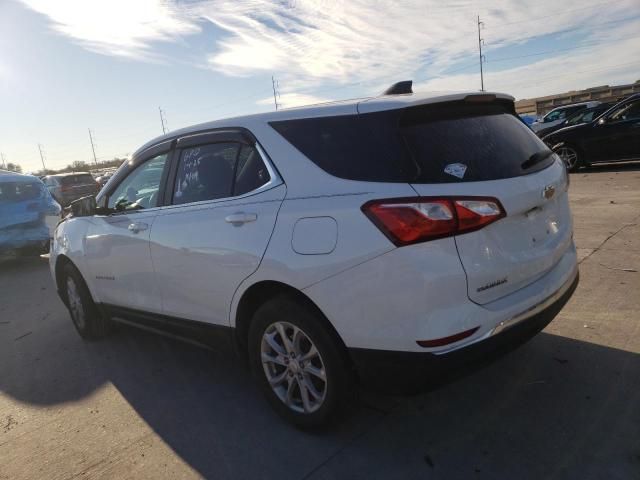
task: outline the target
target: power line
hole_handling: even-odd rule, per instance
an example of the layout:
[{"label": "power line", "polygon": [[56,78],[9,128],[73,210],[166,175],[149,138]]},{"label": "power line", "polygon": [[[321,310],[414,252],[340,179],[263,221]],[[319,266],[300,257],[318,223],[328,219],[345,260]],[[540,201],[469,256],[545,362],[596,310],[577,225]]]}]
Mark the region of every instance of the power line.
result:
[{"label": "power line", "polygon": [[480,17],[478,14],[477,19],[478,38],[479,58],[480,73],[481,85],[481,91],[484,91],[484,87],[483,68],[484,57],[482,53],[482,48],[483,40],[480,33],[481,29],[484,25],[484,23],[480,21]]},{"label": "power line", "polygon": [[592,27],[608,26],[640,19],[640,16],[636,16],[623,19],[611,20],[594,24],[584,25],[564,29],[551,32],[544,32],[524,37],[521,37],[517,39],[519,43],[542,36],[547,36],[558,35],[588,29],[592,33]]},{"label": "power line", "polygon": [[88,131],[93,154],[94,163],[97,165],[97,162],[95,150],[93,139],[91,130],[89,127]]},{"label": "power line", "polygon": [[46,168],[44,158],[43,149],[41,144],[39,142],[38,144],[38,148],[43,167],[43,172],[47,173],[46,172]]},{"label": "power line", "polygon": [[575,50],[580,49],[589,48],[595,46],[617,42],[636,38],[640,38],[639,36],[632,36],[614,40],[609,40],[602,42],[596,42],[560,49],[550,50],[515,56],[499,58],[497,59],[491,59],[491,63],[493,63],[517,59],[530,57],[562,52]]},{"label": "power line", "polygon": [[275,80],[274,76],[272,76],[272,85],[273,93],[275,108],[276,112],[278,110],[279,106],[281,106],[278,102],[278,98],[280,98],[279,88],[279,84],[280,83]]},{"label": "power line", "polygon": [[166,121],[165,111],[164,113],[160,106],[159,105],[158,110],[159,108],[159,112],[163,134],[166,134],[167,132]]},{"label": "power line", "polygon": [[[572,75],[577,74],[584,73],[588,73],[600,71],[611,70],[620,67],[635,65],[640,65],[640,61],[635,61],[619,64],[611,65],[604,67],[592,69],[587,69],[576,71],[571,71]],[[544,77],[536,78],[535,80],[535,84],[546,83],[547,80],[566,76],[566,72],[561,74],[553,75],[549,75]],[[529,81],[527,82],[508,83],[504,85],[512,86],[530,85],[532,83]]]},{"label": "power line", "polygon": [[596,7],[603,6],[609,7],[611,5],[608,3],[596,3],[598,4],[593,4],[576,8],[564,10],[553,14],[537,17],[529,18],[521,20],[503,23],[498,23],[493,25],[500,27],[524,23],[530,23],[533,21],[556,17],[559,15],[564,15],[564,14]]}]

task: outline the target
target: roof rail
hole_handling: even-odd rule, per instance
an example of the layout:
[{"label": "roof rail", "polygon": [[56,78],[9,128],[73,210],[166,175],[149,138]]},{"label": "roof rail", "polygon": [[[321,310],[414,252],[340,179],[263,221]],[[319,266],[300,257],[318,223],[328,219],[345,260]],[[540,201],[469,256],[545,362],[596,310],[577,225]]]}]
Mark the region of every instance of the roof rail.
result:
[{"label": "roof rail", "polygon": [[413,94],[412,85],[412,80],[406,80],[395,83],[383,92],[382,95],[390,95],[409,94]]}]

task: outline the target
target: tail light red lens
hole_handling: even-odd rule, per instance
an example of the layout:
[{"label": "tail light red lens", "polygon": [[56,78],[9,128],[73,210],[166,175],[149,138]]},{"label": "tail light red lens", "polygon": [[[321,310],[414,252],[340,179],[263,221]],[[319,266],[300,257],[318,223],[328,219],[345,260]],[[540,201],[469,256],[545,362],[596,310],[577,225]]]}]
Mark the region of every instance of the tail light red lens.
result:
[{"label": "tail light red lens", "polygon": [[484,227],[507,215],[498,199],[491,197],[414,197],[396,199],[376,200],[368,202],[362,206],[362,210],[373,223],[397,246],[402,246],[470,232]]}]

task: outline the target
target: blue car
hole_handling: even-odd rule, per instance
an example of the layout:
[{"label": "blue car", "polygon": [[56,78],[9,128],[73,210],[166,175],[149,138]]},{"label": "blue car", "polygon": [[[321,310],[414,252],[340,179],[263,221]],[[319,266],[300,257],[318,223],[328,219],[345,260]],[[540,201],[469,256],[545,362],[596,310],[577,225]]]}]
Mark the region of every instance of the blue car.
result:
[{"label": "blue car", "polygon": [[41,180],[36,177],[0,170],[0,254],[13,253],[38,255],[49,251],[50,228],[55,217],[60,218],[61,207],[53,198]]}]

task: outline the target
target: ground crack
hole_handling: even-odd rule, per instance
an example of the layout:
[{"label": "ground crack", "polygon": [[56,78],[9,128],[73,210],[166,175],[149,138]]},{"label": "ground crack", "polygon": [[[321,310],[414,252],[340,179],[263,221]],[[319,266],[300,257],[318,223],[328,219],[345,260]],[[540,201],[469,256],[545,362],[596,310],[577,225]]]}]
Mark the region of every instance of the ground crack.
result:
[{"label": "ground crack", "polygon": [[581,264],[589,258],[595,253],[602,249],[603,246],[612,238],[618,234],[623,230],[628,227],[636,226],[637,224],[635,222],[639,217],[634,218],[634,223],[628,223],[619,228],[618,230],[611,234],[597,247],[581,260],[577,264]]}]

